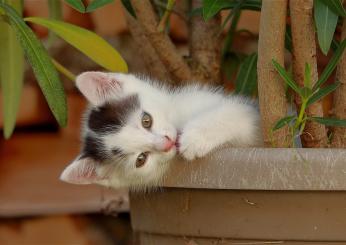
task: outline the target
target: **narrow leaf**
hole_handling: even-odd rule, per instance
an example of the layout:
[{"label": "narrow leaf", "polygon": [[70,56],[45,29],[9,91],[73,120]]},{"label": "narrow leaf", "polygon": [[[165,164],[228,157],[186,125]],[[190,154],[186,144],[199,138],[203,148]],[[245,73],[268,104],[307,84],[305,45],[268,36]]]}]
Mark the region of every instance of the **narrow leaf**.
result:
[{"label": "narrow leaf", "polygon": [[339,0],[320,0],[326,5],[336,14],[343,17],[346,17],[346,13],[345,9],[344,9],[341,1]]},{"label": "narrow leaf", "polygon": [[273,128],[273,131],[277,130],[285,126],[286,125],[287,125],[291,122],[297,117],[295,116],[289,116],[285,117],[277,121]]},{"label": "narrow leaf", "polygon": [[136,14],[134,9],[132,5],[130,0],[121,0],[122,4],[128,12],[129,13],[135,18],[136,18]]},{"label": "narrow leaf", "polygon": [[82,1],[83,0],[65,0],[65,2],[73,8],[82,13],[85,13],[85,7]]},{"label": "narrow leaf", "polygon": [[335,52],[333,56],[330,60],[328,64],[322,73],[319,79],[316,83],[313,88],[313,90],[317,90],[328,78],[334,70],[338,63],[341,57],[346,46],[346,39],[344,39],[340,44],[338,48]]},{"label": "narrow leaf", "polygon": [[5,11],[11,25],[25,52],[27,58],[33,69],[35,75],[43,93],[53,114],[61,126],[65,126],[67,122],[67,107],[65,94],[57,72],[47,52],[30,28],[25,23],[23,20],[12,7],[6,4],[0,3],[0,9]]},{"label": "narrow leaf", "polygon": [[[247,1],[243,1],[243,3],[241,9],[246,10],[260,11],[262,2],[261,0],[245,0]],[[203,10],[204,8],[200,7],[202,8],[196,8],[191,10],[188,14],[189,18],[190,17],[197,15],[203,15]],[[237,5],[239,4],[239,1],[229,1],[228,6],[226,3],[225,6],[223,9],[232,9]],[[217,14],[220,11],[216,11]],[[130,0],[126,0],[128,1]]]},{"label": "narrow leaf", "polygon": [[313,92],[312,89],[306,87],[302,87],[304,88],[301,88],[301,97],[306,100],[307,99],[311,96]]},{"label": "narrow leaf", "polygon": [[[22,47],[16,37],[16,34],[9,24],[0,20],[0,79],[2,92],[3,116],[3,130],[4,136],[7,140],[11,136],[15,127],[17,113],[19,106],[23,83],[24,63],[24,55]],[[7,0],[4,2],[10,4],[21,16],[22,10],[22,5],[20,1]]]},{"label": "narrow leaf", "polygon": [[346,127],[346,120],[342,119],[332,118],[314,117],[309,117],[308,119],[312,120],[321,124],[323,124],[327,126],[335,126]]},{"label": "narrow leaf", "polygon": [[231,6],[230,1],[228,0],[204,0],[202,1],[203,5],[203,16],[204,20],[208,20],[214,16],[220,11],[223,9],[230,8]]},{"label": "narrow leaf", "polygon": [[320,48],[324,55],[327,55],[330,48],[331,44],[337,24],[338,19],[338,15],[332,11],[330,9],[327,5],[324,4],[322,0],[315,0],[314,3],[314,17],[316,25],[318,41]]},{"label": "narrow leaf", "polygon": [[241,14],[241,8],[244,3],[244,0],[240,0],[233,8],[230,12],[222,25],[221,30],[222,31],[227,23],[231,19],[232,19],[231,24],[226,37],[224,43],[222,50],[222,57],[224,57],[228,51],[229,51],[232,46],[237,27]]},{"label": "narrow leaf", "polygon": [[257,57],[258,57],[257,53],[253,53],[244,60],[239,69],[235,84],[235,92],[238,93],[246,95],[253,95],[257,87]]},{"label": "narrow leaf", "polygon": [[289,75],[281,65],[274,60],[272,60],[272,62],[275,68],[279,74],[283,79],[286,84],[290,87],[297,93],[300,95],[301,95],[301,90],[298,86]]},{"label": "narrow leaf", "polygon": [[123,59],[117,51],[103,39],[94,33],[82,28],[68,23],[36,17],[25,18],[25,22],[26,21],[41,25],[49,29],[86,55],[97,63],[110,71],[125,72],[128,70],[127,65]]},{"label": "narrow leaf", "polygon": [[226,77],[227,80],[232,80],[234,76],[237,71],[241,61],[240,62],[240,58],[234,53],[230,52],[226,54],[222,61],[221,68]]},{"label": "narrow leaf", "polygon": [[110,3],[114,2],[114,0],[96,0],[92,1],[88,6],[87,5],[86,12],[91,12]]},{"label": "narrow leaf", "polygon": [[340,84],[340,82],[336,82],[332,84],[318,90],[317,91],[312,97],[308,100],[307,105],[308,106],[323,98],[324,97],[335,90]]}]

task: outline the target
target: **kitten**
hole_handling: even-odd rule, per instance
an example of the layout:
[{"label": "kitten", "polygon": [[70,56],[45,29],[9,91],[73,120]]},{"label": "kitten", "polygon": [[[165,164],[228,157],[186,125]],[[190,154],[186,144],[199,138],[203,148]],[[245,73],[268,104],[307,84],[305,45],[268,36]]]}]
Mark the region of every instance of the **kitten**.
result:
[{"label": "kitten", "polygon": [[159,184],[169,167],[170,160],[179,154],[187,160],[191,160],[204,156],[216,148],[227,143],[235,147],[254,146],[260,143],[259,115],[255,107],[245,97],[230,95],[225,95],[219,90],[196,85],[192,85],[175,89],[171,89],[147,79],[128,74],[93,72],[85,72],[78,76],[76,82],[79,89],[89,102],[90,106],[85,115],[83,131],[83,148],[80,155],[61,173],[61,180],[76,184],[88,184],[95,183],[112,187],[129,187],[135,189],[142,189]]}]

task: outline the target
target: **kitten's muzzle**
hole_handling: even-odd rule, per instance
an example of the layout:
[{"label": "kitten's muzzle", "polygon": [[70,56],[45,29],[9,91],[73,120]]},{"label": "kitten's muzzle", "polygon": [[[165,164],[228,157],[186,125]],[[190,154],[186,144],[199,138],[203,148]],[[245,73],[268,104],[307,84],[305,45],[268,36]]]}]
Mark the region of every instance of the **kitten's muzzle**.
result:
[{"label": "kitten's muzzle", "polygon": [[166,141],[165,142],[164,146],[163,151],[166,152],[170,151],[173,147],[175,147],[176,142],[172,140],[167,136],[165,136]]}]

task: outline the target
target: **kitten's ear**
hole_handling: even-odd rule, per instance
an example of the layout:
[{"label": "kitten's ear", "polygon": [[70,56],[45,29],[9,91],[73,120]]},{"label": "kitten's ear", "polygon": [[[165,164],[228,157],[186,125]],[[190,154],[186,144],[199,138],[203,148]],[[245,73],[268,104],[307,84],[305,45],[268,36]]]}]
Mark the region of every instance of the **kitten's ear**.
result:
[{"label": "kitten's ear", "polygon": [[65,168],[60,177],[60,180],[70,183],[75,184],[90,184],[95,183],[103,179],[105,179],[100,176],[99,176],[96,170],[97,166],[98,163],[96,162],[92,159],[88,157],[82,158],[81,159],[80,157],[75,160],[69,165]]},{"label": "kitten's ear", "polygon": [[122,87],[120,82],[115,79],[114,75],[109,73],[99,72],[85,72],[81,74],[76,78],[76,85],[81,92],[88,100],[93,105],[97,106],[105,102],[109,98],[113,95],[122,91]]}]

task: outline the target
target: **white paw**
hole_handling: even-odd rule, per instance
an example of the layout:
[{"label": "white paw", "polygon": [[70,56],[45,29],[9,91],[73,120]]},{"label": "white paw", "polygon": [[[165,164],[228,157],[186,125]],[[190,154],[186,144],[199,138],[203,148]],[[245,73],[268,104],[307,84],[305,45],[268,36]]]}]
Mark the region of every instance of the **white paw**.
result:
[{"label": "white paw", "polygon": [[190,160],[194,160],[194,159],[202,157],[209,153],[213,148],[209,141],[205,135],[206,134],[203,135],[202,131],[197,128],[193,128],[189,127],[183,131],[179,139],[179,151],[180,153],[185,159]]}]

